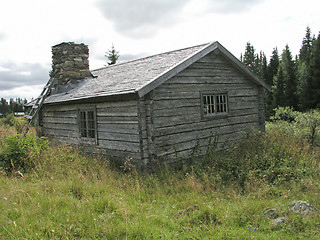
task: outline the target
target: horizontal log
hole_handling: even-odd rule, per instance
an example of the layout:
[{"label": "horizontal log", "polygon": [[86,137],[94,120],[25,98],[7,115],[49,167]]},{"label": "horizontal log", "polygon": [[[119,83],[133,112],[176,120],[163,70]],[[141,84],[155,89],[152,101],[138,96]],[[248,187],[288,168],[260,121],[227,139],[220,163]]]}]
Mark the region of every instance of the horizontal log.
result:
[{"label": "horizontal log", "polygon": [[102,140],[119,141],[132,142],[139,143],[140,139],[138,133],[137,134],[119,133],[101,132],[99,132],[98,135],[99,141]]},{"label": "horizontal log", "polygon": [[78,129],[78,125],[74,124],[64,124],[59,122],[57,123],[53,123],[43,122],[42,128],[43,126],[44,130],[45,128],[52,129],[57,129],[71,131],[77,131]]},{"label": "horizontal log", "polygon": [[131,152],[135,152],[136,153],[140,152],[140,144],[138,143],[131,142],[117,141],[113,141],[101,139],[101,141],[99,138],[99,146],[100,148],[104,148],[116,150]]},{"label": "horizontal log", "polygon": [[98,109],[102,109],[115,108],[113,109],[122,108],[137,108],[137,101],[135,100],[131,100],[129,101],[124,101],[112,102],[108,102],[100,103],[96,104],[96,108]]},{"label": "horizontal log", "polygon": [[104,122],[105,123],[99,122],[98,127],[98,132],[117,133],[123,133],[134,134],[138,133],[138,125],[137,123],[133,124],[128,124],[124,123],[122,124],[111,122],[108,123]]},{"label": "horizontal log", "polygon": [[98,116],[97,119],[98,123],[108,122],[119,123],[125,123],[125,122],[130,124],[131,122],[135,122],[135,124],[138,120],[138,117],[136,116]]},{"label": "horizontal log", "polygon": [[63,117],[53,118],[46,117],[41,120],[41,123],[45,124],[46,123],[51,123],[56,124],[54,123],[66,124],[70,124],[77,125],[78,123],[77,119],[75,118],[65,118]]}]

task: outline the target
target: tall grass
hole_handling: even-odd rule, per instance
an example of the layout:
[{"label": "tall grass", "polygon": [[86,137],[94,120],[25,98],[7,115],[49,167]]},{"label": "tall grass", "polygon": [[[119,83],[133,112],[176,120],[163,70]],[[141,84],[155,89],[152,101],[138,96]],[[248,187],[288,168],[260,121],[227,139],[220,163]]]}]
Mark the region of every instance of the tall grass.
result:
[{"label": "tall grass", "polygon": [[[305,216],[296,215],[289,212],[288,204],[294,200],[304,200],[317,207],[320,207],[319,148],[310,146],[310,142],[285,134],[272,125],[265,134],[250,135],[237,146],[227,151],[220,151],[213,148],[209,155],[192,160],[193,164],[185,164],[180,170],[164,167],[155,172],[141,174],[134,170],[126,171],[121,168],[116,169],[103,157],[85,155],[80,151],[67,145],[50,145],[41,149],[40,154],[35,154],[32,150],[25,155],[35,165],[20,169],[21,176],[15,168],[11,171],[1,168],[0,173],[0,239],[7,239],[307,239],[319,239],[320,216],[318,212]],[[289,219],[285,225],[275,226],[262,213],[269,208],[275,208],[279,215]],[[14,128],[2,127],[0,157],[8,150],[6,140],[15,134]],[[45,144],[44,139],[32,145]]]}]

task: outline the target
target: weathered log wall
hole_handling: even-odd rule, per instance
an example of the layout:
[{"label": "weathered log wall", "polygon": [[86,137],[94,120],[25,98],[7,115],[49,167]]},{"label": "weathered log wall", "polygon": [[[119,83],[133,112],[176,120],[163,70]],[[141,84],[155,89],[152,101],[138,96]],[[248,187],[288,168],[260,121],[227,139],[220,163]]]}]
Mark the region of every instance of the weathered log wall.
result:
[{"label": "weathered log wall", "polygon": [[[220,145],[226,144],[228,145],[233,144],[239,140],[245,132],[255,129],[260,129],[264,126],[263,105],[263,91],[259,90],[258,86],[248,79],[230,63],[221,56],[212,53],[201,59],[157,88],[144,100],[144,104],[146,116],[146,129],[148,136],[144,142],[146,148],[158,158],[162,158],[166,161],[175,160],[181,157],[187,157],[195,151],[199,154],[204,154],[208,149],[208,145],[217,135]],[[211,118],[203,118],[201,114],[201,97],[201,91],[224,92],[228,93],[229,107],[229,114],[218,116]]]},{"label": "weathered log wall", "polygon": [[[62,105],[44,106],[42,109],[41,119],[43,135],[56,140],[72,144],[77,144],[85,146],[89,146],[89,145],[112,159],[125,159],[128,157],[139,160],[141,155],[140,142],[138,123],[138,118],[137,103],[134,99],[129,101],[109,102],[90,104],[76,104]],[[96,113],[97,127],[97,140],[86,139],[80,138],[78,119],[78,109],[95,109]]]}]

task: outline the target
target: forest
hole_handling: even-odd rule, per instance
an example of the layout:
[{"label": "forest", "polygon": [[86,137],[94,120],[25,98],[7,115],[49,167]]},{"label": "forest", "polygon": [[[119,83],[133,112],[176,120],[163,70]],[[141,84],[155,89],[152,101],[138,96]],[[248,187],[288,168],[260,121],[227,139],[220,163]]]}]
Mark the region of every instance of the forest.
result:
[{"label": "forest", "polygon": [[299,53],[294,58],[287,44],[280,55],[277,46],[273,50],[270,58],[268,62],[266,55],[262,50],[258,54],[253,46],[249,41],[245,48],[245,53],[239,59],[252,71],[272,87],[272,91],[265,94],[266,113],[267,121],[273,113],[273,109],[280,107],[290,107],[296,110],[304,112],[311,109],[320,108],[320,32],[317,38],[312,34],[311,29],[307,26],[305,36],[303,39]]},{"label": "forest", "polygon": [[20,112],[24,112],[24,106],[27,102],[27,100],[26,99],[16,98],[17,99],[10,98],[9,103],[8,103],[6,99],[2,98],[1,97],[0,104],[0,117],[1,115],[5,116],[11,113]]}]

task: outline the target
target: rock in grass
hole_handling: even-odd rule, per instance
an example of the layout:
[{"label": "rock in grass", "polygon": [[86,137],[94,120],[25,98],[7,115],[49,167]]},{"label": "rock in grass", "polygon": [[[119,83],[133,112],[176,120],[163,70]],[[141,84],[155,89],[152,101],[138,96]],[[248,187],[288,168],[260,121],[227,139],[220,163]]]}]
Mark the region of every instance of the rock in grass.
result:
[{"label": "rock in grass", "polygon": [[272,220],[272,225],[273,227],[281,225],[287,222],[289,220],[285,217],[279,217],[277,218]]},{"label": "rock in grass", "polygon": [[275,219],[279,217],[279,216],[276,210],[274,209],[269,209],[264,212],[264,216],[265,216],[271,219]]},{"label": "rock in grass", "polygon": [[290,210],[291,212],[303,214],[308,214],[312,212],[316,212],[317,211],[316,207],[313,206],[308,203],[309,202],[299,200],[298,201],[294,201],[289,204]]}]

